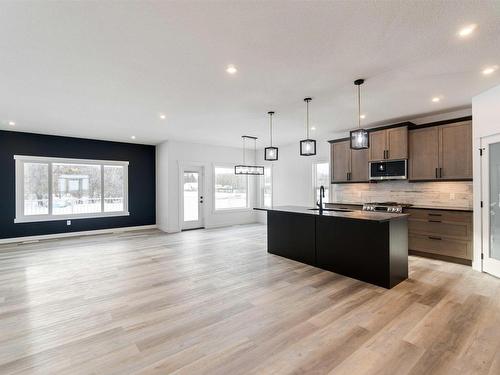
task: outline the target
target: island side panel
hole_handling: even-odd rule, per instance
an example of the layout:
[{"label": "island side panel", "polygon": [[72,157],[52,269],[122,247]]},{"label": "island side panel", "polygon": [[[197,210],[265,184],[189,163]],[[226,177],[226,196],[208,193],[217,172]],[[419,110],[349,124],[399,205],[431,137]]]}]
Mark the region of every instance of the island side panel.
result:
[{"label": "island side panel", "polygon": [[290,213],[272,211],[268,211],[267,218],[268,252],[277,255],[311,265],[315,265],[315,250],[316,246],[315,235],[315,217],[311,215],[305,215]]},{"label": "island side panel", "polygon": [[390,277],[390,251],[389,236],[390,226],[389,222],[383,222],[352,220],[343,218],[325,217],[317,217],[316,231],[317,244],[316,242],[317,267],[332,271],[353,278],[387,288],[391,288]]},{"label": "island side panel", "polygon": [[390,286],[393,287],[408,278],[408,223],[406,218],[398,220],[394,220],[390,222],[390,273],[391,275]]}]

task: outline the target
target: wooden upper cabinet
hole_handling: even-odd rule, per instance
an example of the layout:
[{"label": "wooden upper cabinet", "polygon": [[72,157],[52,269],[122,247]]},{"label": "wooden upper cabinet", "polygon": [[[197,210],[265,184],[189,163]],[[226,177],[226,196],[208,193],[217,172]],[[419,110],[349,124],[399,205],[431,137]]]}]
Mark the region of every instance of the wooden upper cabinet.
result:
[{"label": "wooden upper cabinet", "polygon": [[371,161],[389,160],[408,159],[408,130],[407,126],[401,126],[397,127],[374,131],[370,132],[369,159]]},{"label": "wooden upper cabinet", "polygon": [[387,146],[386,138],[387,138],[386,130],[381,130],[377,131],[373,131],[369,133],[369,161],[377,161],[384,160],[386,152]]},{"label": "wooden upper cabinet", "polygon": [[464,121],[454,123],[411,130],[409,137],[410,142],[409,171],[409,178],[414,181],[423,180],[465,180],[472,179],[472,132],[471,121]]},{"label": "wooden upper cabinet", "polygon": [[466,121],[447,125],[440,126],[440,150],[439,154],[440,162],[440,179],[472,179],[472,127],[470,121]]},{"label": "wooden upper cabinet", "polygon": [[393,160],[402,159],[408,159],[408,129],[406,126],[404,127],[391,128],[386,130],[387,136],[387,159]]},{"label": "wooden upper cabinet", "polygon": [[409,176],[410,180],[431,180],[438,177],[439,159],[438,152],[439,148],[438,129],[437,127],[429,127],[410,131],[409,138],[410,147],[409,164]]},{"label": "wooden upper cabinet", "polygon": [[332,183],[345,182],[368,182],[368,149],[360,150],[350,150],[350,142],[348,139],[347,141],[343,141],[331,143],[331,169]]},{"label": "wooden upper cabinet", "polygon": [[367,148],[362,150],[351,150],[351,170],[350,181],[355,182],[367,182],[369,179],[369,173],[368,166],[369,168],[368,157],[369,152]]},{"label": "wooden upper cabinet", "polygon": [[350,145],[350,141],[343,141],[339,142],[331,143],[331,169],[332,182],[347,182],[349,177],[351,160]]}]

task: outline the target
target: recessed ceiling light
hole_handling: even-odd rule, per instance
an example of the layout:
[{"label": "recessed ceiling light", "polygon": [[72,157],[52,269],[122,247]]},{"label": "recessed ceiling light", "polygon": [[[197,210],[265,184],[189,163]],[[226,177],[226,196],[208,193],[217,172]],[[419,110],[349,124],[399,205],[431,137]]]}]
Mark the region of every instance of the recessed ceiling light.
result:
[{"label": "recessed ceiling light", "polygon": [[165,118],[166,120],[166,115],[165,114],[161,114],[159,115],[160,119],[164,120]]},{"label": "recessed ceiling light", "polygon": [[314,131],[315,129],[316,131],[316,127],[312,126],[311,129],[312,130]]},{"label": "recessed ceiling light", "polygon": [[13,121],[9,121],[8,124],[10,126],[15,126],[15,122]]},{"label": "recessed ceiling light", "polygon": [[433,97],[432,100],[432,102],[436,103],[440,101],[440,98],[438,97]]},{"label": "recessed ceiling light", "polygon": [[136,136],[131,136],[131,139],[134,140],[136,139]]},{"label": "recessed ceiling light", "polygon": [[237,72],[237,68],[232,64],[231,64],[227,66],[226,71],[228,73],[233,75],[234,74]]},{"label": "recessed ceiling light", "polygon": [[498,66],[491,66],[486,68],[481,72],[485,75],[488,75],[494,73],[498,68]]},{"label": "recessed ceiling light", "polygon": [[472,34],[473,32],[477,27],[477,25],[475,24],[471,24],[469,25],[464,27],[459,30],[458,35],[461,37],[466,37]]},{"label": "recessed ceiling light", "polygon": [[365,119],[367,117],[365,116],[367,115],[364,114],[360,115],[361,120],[362,119]]}]

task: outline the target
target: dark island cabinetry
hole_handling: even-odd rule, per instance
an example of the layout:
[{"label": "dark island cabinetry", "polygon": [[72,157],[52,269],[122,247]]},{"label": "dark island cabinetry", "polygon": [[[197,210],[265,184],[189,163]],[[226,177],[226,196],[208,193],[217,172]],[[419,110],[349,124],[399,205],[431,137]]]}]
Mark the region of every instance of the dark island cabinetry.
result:
[{"label": "dark island cabinetry", "polygon": [[292,207],[267,210],[268,244],[268,252],[277,255],[337,273],[386,288],[391,288],[408,277],[408,232],[406,215],[354,212],[326,212],[322,214],[310,210]]},{"label": "dark island cabinetry", "polygon": [[315,265],[315,216],[296,215],[292,213],[276,212],[268,213],[268,227],[270,226],[274,229],[268,232],[268,249],[272,249],[271,253],[304,263],[311,265]]}]

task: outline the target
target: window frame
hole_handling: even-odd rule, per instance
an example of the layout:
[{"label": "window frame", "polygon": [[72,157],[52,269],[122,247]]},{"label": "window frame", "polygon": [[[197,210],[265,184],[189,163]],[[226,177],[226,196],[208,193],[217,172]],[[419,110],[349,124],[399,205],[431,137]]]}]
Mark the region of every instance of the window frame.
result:
[{"label": "window frame", "polygon": [[274,194],[273,171],[273,167],[274,166],[270,165],[269,166],[265,166],[265,170],[269,169],[270,173],[271,187],[270,191],[271,197],[271,205],[269,206],[265,206],[265,199],[264,195],[265,187],[265,174],[262,176],[259,182],[259,206],[262,208],[272,208],[274,204]]},{"label": "window frame", "polygon": [[212,196],[213,206],[212,211],[214,214],[217,213],[240,212],[251,211],[250,203],[251,187],[250,189],[249,176],[247,175],[240,175],[240,177],[244,176],[246,179],[246,207],[224,208],[216,208],[216,171],[215,173],[216,168],[225,168],[232,169],[234,174],[234,170],[235,164],[225,163],[214,163],[212,169],[212,177],[213,175],[212,184]]},{"label": "window frame", "polygon": [[[100,160],[67,158],[49,157],[18,155],[14,155],[15,165],[15,193],[16,197],[15,208],[15,216],[14,223],[44,222],[47,221],[57,221],[73,219],[84,219],[123,216],[129,216],[128,171],[129,161]],[[101,212],[76,214],[55,215],[52,213],[53,189],[52,172],[54,163],[75,164],[96,165],[100,166],[101,180]],[[24,163],[39,163],[48,165],[48,213],[37,215],[24,215]],[[122,211],[104,212],[104,166],[122,166],[124,173],[123,178],[124,198]]]},{"label": "window frame", "polygon": [[[320,164],[328,164],[328,179],[329,183],[331,180],[331,168],[330,161],[326,160],[317,160],[319,161],[314,161],[312,164],[312,197],[313,205],[316,206],[317,200],[316,194],[317,172],[317,165]],[[328,194],[326,198],[327,198],[328,202],[323,202],[325,203],[329,203],[330,199],[331,189],[331,184],[330,182],[327,186],[328,190]]]}]

